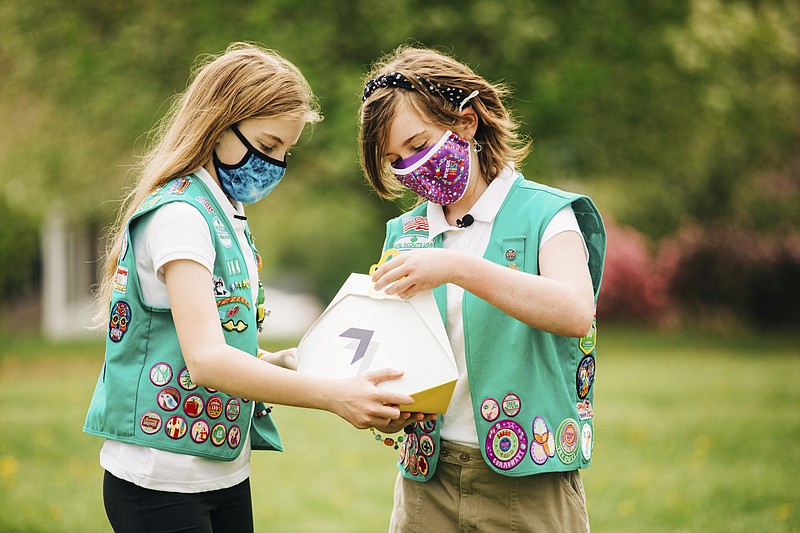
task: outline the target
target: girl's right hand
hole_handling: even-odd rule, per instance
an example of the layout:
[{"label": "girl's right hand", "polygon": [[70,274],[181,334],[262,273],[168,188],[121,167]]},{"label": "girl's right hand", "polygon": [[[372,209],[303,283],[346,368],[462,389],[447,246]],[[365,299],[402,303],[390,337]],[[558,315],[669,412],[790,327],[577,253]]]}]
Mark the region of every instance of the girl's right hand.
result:
[{"label": "girl's right hand", "polygon": [[414,400],[411,396],[382,389],[376,386],[381,382],[402,377],[404,371],[385,368],[380,370],[369,371],[355,377],[338,380],[333,399],[334,404],[331,410],[360,430],[372,427],[386,426],[401,416],[399,405],[408,405],[413,404]]}]

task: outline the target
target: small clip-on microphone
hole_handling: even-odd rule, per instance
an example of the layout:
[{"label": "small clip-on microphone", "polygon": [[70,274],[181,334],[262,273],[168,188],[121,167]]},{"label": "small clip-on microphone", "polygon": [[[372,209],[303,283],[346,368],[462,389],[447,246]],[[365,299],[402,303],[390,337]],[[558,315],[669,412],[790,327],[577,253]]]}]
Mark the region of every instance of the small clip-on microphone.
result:
[{"label": "small clip-on microphone", "polygon": [[465,228],[471,225],[474,221],[474,217],[470,214],[466,214],[462,219],[457,219],[456,222],[456,227],[461,228]]}]

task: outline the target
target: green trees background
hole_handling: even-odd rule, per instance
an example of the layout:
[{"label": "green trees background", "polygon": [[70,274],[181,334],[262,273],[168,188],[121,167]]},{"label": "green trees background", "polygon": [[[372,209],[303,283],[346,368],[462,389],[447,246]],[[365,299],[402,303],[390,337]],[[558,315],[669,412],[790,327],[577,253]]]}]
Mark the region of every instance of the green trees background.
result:
[{"label": "green trees background", "polygon": [[378,258],[385,220],[399,212],[404,202],[384,203],[369,191],[358,169],[356,119],[364,71],[372,60],[402,43],[416,42],[452,53],[490,80],[507,82],[515,89],[511,105],[536,147],[523,169],[529,179],[591,194],[608,220],[637,229],[653,249],[688,226],[730,228],[783,242],[797,237],[800,219],[800,5],[791,0],[758,1],[684,0],[671,1],[576,0],[571,2],[467,0],[461,2],[353,0],[254,0],[238,2],[46,0],[8,0],[0,5],[0,208],[0,291],[34,286],[40,251],[31,237],[54,209],[101,227],[108,224],[125,188],[133,183],[127,169],[148,144],[147,132],[166,110],[168,100],[184,88],[192,65],[201,54],[221,52],[230,41],[257,41],[281,52],[303,70],[320,99],[325,117],[302,148],[293,151],[289,174],[277,193],[249,209],[254,233],[266,259],[265,277],[307,283],[323,298],[331,297],[349,271],[364,271]]}]

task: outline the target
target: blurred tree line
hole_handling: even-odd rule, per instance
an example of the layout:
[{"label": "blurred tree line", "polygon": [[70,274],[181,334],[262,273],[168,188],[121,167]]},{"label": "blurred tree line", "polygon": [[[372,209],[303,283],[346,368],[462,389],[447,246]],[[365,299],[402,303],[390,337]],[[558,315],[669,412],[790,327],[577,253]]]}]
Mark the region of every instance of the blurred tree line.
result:
[{"label": "blurred tree line", "polygon": [[[4,293],[35,285],[40,258],[35,236],[44,218],[54,211],[103,227],[109,223],[125,188],[133,184],[127,169],[148,144],[147,133],[166,110],[170,98],[185,88],[191,65],[203,54],[220,52],[232,41],[257,41],[279,51],[302,69],[320,99],[325,118],[291,158],[289,174],[277,193],[249,209],[253,230],[266,261],[265,278],[307,284],[324,299],[330,298],[350,271],[365,271],[379,256],[385,221],[411,201],[383,202],[368,190],[358,167],[356,119],[364,71],[375,58],[402,43],[415,42],[451,53],[490,80],[507,82],[514,90],[510,104],[536,148],[522,170],[533,180],[591,194],[608,220],[637,230],[653,253],[661,240],[673,238],[686,228],[727,228],[780,241],[798,235],[800,220],[800,4],[792,0],[680,0],[672,1],[576,0],[571,2],[468,0],[458,2],[347,0],[255,0],[234,2],[49,0],[8,0],[0,5],[0,108],[5,125],[0,130],[0,287]],[[688,294],[719,276],[702,270],[684,289]],[[738,269],[723,259],[718,268]]]}]

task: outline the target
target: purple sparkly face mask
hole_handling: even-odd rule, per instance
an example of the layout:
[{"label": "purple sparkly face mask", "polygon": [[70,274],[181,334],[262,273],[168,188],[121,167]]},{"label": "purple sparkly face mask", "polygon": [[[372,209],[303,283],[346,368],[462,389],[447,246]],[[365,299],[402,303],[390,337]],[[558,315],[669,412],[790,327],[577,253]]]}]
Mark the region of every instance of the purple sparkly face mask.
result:
[{"label": "purple sparkly face mask", "polygon": [[469,182],[470,166],[470,157],[469,142],[448,130],[436,144],[410,157],[398,161],[391,165],[391,170],[401,184],[427,200],[438,205],[447,205],[455,203],[463,196]]}]

